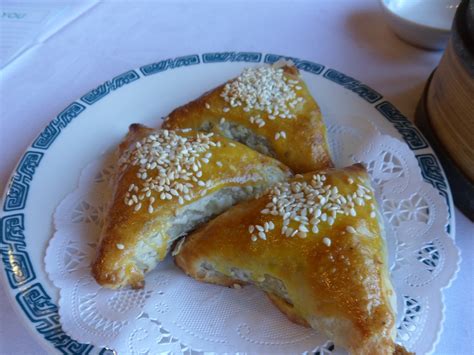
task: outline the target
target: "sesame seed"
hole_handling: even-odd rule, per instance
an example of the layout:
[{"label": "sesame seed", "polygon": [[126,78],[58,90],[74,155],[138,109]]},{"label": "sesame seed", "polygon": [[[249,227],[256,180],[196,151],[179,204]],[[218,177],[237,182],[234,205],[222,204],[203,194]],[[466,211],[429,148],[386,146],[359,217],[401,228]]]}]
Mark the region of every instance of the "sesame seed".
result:
[{"label": "sesame seed", "polygon": [[220,123],[221,125],[225,123],[225,118],[223,117],[220,119]]},{"label": "sesame seed", "polygon": [[222,162],[218,161],[216,163],[217,166],[222,167],[223,166]]},{"label": "sesame seed", "polygon": [[149,205],[148,209],[148,213],[150,213],[150,214],[154,212],[154,209],[152,205]]},{"label": "sesame seed", "polygon": [[235,146],[237,145],[231,142],[229,142],[229,146],[233,147],[237,147]]},{"label": "sesame seed", "polygon": [[281,131],[280,134],[280,136],[284,139],[286,139],[286,132],[285,131]]},{"label": "sesame seed", "polygon": [[258,237],[257,239],[257,236],[253,235],[252,234],[251,239],[253,242],[257,241]]},{"label": "sesame seed", "polygon": [[309,232],[309,231],[304,225],[300,225],[298,229],[300,230],[298,231],[305,232]]},{"label": "sesame seed", "polygon": [[356,230],[351,226],[347,226],[346,229],[347,232],[353,234],[357,233],[356,232]]},{"label": "sesame seed", "polygon": [[126,247],[122,244],[120,243],[119,243],[116,244],[117,249],[122,250]]},{"label": "sesame seed", "polygon": [[262,240],[266,240],[266,234],[262,231],[258,233],[258,235]]},{"label": "sesame seed", "polygon": [[298,237],[299,237],[303,239],[307,237],[307,233],[300,231],[297,233]]},{"label": "sesame seed", "polygon": [[205,104],[205,108],[208,109],[210,109],[210,105],[206,102]]},{"label": "sesame seed", "polygon": [[376,214],[373,210],[370,214],[371,219],[372,218],[376,218]]},{"label": "sesame seed", "polygon": [[250,225],[248,229],[249,232],[252,233],[253,233],[255,229],[254,225]]},{"label": "sesame seed", "polygon": [[223,113],[224,111],[225,113],[230,111],[231,110],[227,107],[224,107],[223,109]]},{"label": "sesame seed", "polygon": [[329,237],[324,237],[322,241],[323,241],[324,244],[328,247],[332,246],[331,245],[331,239],[327,238]]},{"label": "sesame seed", "polygon": [[135,211],[136,211],[140,210],[142,205],[140,201],[139,203],[135,205],[134,210]]},{"label": "sesame seed", "polygon": [[276,133],[274,138],[276,139],[274,140],[278,140],[280,137],[280,133]]}]

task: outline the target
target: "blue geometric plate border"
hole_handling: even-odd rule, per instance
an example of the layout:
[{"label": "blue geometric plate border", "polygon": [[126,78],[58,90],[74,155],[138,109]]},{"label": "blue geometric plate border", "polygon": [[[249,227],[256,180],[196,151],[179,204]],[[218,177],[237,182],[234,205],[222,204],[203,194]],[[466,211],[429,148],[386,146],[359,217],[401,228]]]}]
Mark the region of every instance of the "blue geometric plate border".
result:
[{"label": "blue geometric plate border", "polygon": [[[370,104],[397,129],[403,139],[416,156],[424,179],[435,187],[445,199],[450,215],[450,223],[447,227],[448,234],[452,232],[450,226],[453,220],[452,213],[453,209],[450,189],[443,170],[438,159],[422,134],[394,105],[383,99],[382,95],[359,81],[336,70],[308,60],[274,54],[265,54],[257,52],[215,52],[211,53],[196,54],[167,59],[142,66],[135,70],[130,70],[107,81],[85,94],[78,100],[71,103],[48,124],[25,152],[12,175],[3,198],[0,225],[0,251],[7,283],[18,306],[43,338],[63,354],[90,354],[94,345],[83,344],[71,338],[62,330],[57,307],[41,283],[37,281],[36,273],[27,251],[27,243],[28,237],[25,233],[25,215],[23,211],[27,205],[29,188],[36,169],[53,143],[70,122],[78,117],[89,107],[114,91],[144,77],[186,66],[201,65],[226,62],[273,63],[281,59],[292,60],[301,71],[320,76],[337,84],[351,91]],[[100,354],[109,353],[108,349],[101,349]]]}]

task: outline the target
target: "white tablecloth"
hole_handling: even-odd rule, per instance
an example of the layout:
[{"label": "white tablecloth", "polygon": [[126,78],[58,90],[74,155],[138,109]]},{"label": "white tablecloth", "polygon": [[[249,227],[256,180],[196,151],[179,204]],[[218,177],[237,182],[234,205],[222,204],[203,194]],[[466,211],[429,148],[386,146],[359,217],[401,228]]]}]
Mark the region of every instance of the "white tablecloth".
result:
[{"label": "white tablecloth", "polygon": [[[381,14],[377,0],[250,1],[192,1],[186,2],[168,1],[111,1],[98,4],[43,43],[33,48],[4,69],[0,78],[0,153],[0,189],[4,189],[12,170],[24,150],[48,122],[69,103],[106,80],[129,69],[164,58],[203,52],[232,50],[257,51],[291,55],[328,65],[362,81],[380,92],[408,116],[412,117],[426,79],[439,61],[441,54],[417,49],[402,42],[389,30]],[[445,293],[446,307],[445,329],[436,351],[437,354],[474,354],[474,306],[473,293],[474,225],[456,210],[456,240],[463,253],[463,262],[457,279]],[[3,307],[0,313],[0,354],[41,354],[43,350],[18,319],[4,291],[0,289],[0,302]]]}]

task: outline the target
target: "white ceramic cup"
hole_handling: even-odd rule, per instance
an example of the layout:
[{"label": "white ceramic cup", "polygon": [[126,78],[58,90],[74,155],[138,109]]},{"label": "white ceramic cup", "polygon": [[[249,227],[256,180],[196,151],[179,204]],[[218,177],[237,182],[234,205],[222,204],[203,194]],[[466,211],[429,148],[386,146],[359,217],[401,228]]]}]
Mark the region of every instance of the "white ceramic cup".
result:
[{"label": "white ceramic cup", "polygon": [[453,18],[460,0],[380,0],[384,15],[393,31],[402,39],[413,45],[432,50],[439,50],[444,49],[449,37]]}]

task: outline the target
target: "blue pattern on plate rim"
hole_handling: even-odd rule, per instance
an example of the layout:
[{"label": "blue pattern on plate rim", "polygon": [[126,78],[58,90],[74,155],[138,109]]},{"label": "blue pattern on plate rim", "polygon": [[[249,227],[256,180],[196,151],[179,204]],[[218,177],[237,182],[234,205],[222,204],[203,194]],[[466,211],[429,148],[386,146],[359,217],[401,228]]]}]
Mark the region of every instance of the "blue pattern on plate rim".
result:
[{"label": "blue pattern on plate rim", "polygon": [[107,81],[89,92],[81,97],[81,101],[85,102],[86,104],[91,105],[103,98],[104,96],[108,95],[111,91],[115,90],[140,78],[139,74],[133,70],[129,71],[115,77],[111,81]]},{"label": "blue pattern on plate rim", "polygon": [[203,63],[207,63],[226,62],[230,61],[231,62],[260,62],[262,57],[262,53],[248,52],[217,52],[215,53],[206,53],[202,54],[202,59]]},{"label": "blue pattern on plate rim", "polygon": [[[23,156],[11,179],[4,198],[3,216],[0,220],[0,253],[8,282],[12,290],[17,290],[15,298],[20,307],[41,335],[57,349],[64,354],[89,354],[94,347],[88,344],[83,344],[71,338],[62,330],[57,307],[40,282],[35,282],[36,274],[26,249],[27,245],[24,231],[25,215],[17,212],[25,208],[30,185],[36,169],[45,153],[31,149],[46,151],[67,125],[88,107],[76,101],[71,104],[46,126]],[[273,63],[280,59],[292,60],[300,70],[319,76],[326,69],[323,65],[305,60],[273,54],[266,54],[251,52],[213,52],[200,55],[196,54],[169,59],[146,65],[138,68],[144,77],[176,68],[204,63],[231,62],[261,62],[262,58],[264,63]],[[378,111],[392,123],[412,150],[430,149],[424,137],[405,116],[400,113],[391,103],[385,101],[374,106]],[[416,155],[424,178],[434,186],[445,199],[450,211],[449,188],[440,164],[435,155],[430,153]],[[130,70],[100,85],[83,96],[79,100],[88,105],[92,105],[113,91],[141,78],[140,74],[134,70]],[[378,102],[383,97],[374,90],[354,79],[333,69],[328,69],[324,72],[323,77],[352,91],[371,104]],[[104,348],[99,352],[103,354],[110,350]],[[17,213],[10,214],[13,210]]]},{"label": "blue pattern on plate rim", "polygon": [[146,76],[151,75],[168,70],[169,69],[173,69],[178,68],[183,66],[196,65],[200,63],[200,59],[199,55],[195,54],[194,55],[190,55],[176,58],[172,59],[168,59],[153,63],[140,67],[142,74]]},{"label": "blue pattern on plate rim", "polygon": [[5,265],[5,269],[8,281],[12,289],[15,289],[35,279],[36,277],[31,261],[28,254],[25,249],[26,247],[24,231],[24,214],[15,214],[4,217],[1,224],[0,235],[0,254]]},{"label": "blue pattern on plate rim", "polygon": [[37,168],[43,156],[43,152],[27,151],[23,156],[10,181],[9,192],[6,196],[3,206],[4,212],[19,210],[24,209],[29,189],[29,185]]},{"label": "blue pattern on plate rim", "polygon": [[369,103],[374,103],[381,99],[382,95],[377,92],[359,81],[336,70],[332,69],[328,69],[324,74],[324,77],[354,92]]},{"label": "blue pattern on plate rim", "polygon": [[326,66],[320,64],[305,60],[299,59],[298,58],[279,55],[273,54],[266,54],[264,58],[264,63],[271,64],[275,63],[279,60],[283,60],[292,61],[298,69],[304,71],[317,75],[321,74]]},{"label": "blue pattern on plate rim", "polygon": [[64,128],[75,118],[82,112],[87,108],[79,102],[73,102],[54,119],[49,123],[32,144],[32,147],[38,149],[47,150],[54,141],[59,135]]}]

